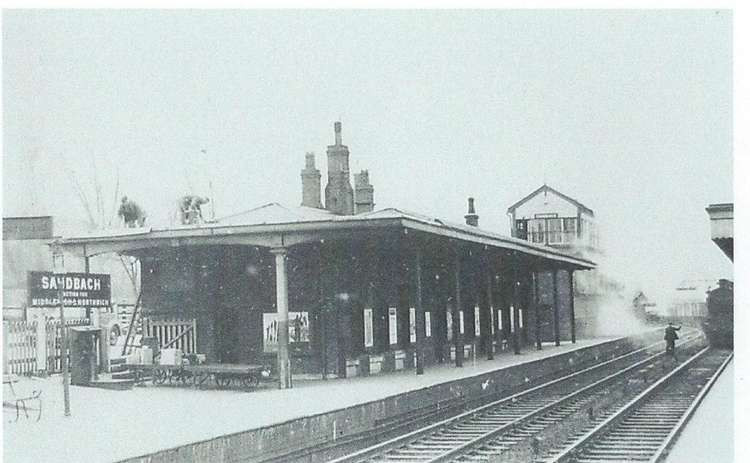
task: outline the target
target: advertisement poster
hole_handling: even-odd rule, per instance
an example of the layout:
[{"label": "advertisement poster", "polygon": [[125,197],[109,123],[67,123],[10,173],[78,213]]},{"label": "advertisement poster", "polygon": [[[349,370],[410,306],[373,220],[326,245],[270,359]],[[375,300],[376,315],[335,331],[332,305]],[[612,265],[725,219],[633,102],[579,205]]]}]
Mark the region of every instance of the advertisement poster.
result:
[{"label": "advertisement poster", "polygon": [[409,315],[410,337],[410,343],[416,343],[416,311],[414,307],[409,308]]},{"label": "advertisement poster", "polygon": [[[289,312],[289,323],[288,327],[290,344],[295,343],[302,343],[309,342],[309,319],[308,312]],[[276,352],[278,349],[278,328],[277,313],[263,313],[263,346],[264,352]]]},{"label": "advertisement poster", "polygon": [[495,326],[494,322],[495,318],[495,311],[494,307],[490,307],[490,325],[491,329],[490,334],[494,336],[495,330]]},{"label": "advertisement poster", "polygon": [[475,306],[474,309],[474,325],[475,335],[478,336],[481,334],[480,331],[481,324],[480,321],[480,310],[479,306]]},{"label": "advertisement poster", "polygon": [[447,311],[446,312],[446,326],[447,340],[452,340],[453,338],[453,320],[452,311],[449,306]]},{"label": "advertisement poster", "polygon": [[364,309],[364,341],[365,347],[373,347],[374,343],[373,338],[373,310],[368,308]]},{"label": "advertisement poster", "polygon": [[389,307],[389,341],[390,345],[397,344],[398,339],[397,334],[397,309],[393,307]]}]

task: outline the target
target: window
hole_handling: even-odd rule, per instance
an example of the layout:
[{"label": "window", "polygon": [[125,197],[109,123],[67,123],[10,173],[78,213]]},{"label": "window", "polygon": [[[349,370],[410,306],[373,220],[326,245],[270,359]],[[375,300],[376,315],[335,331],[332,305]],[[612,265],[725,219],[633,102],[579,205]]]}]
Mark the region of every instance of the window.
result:
[{"label": "window", "polygon": [[431,337],[431,312],[426,312],[424,313],[425,321],[424,319],[425,327],[425,337]]},{"label": "window", "polygon": [[549,241],[550,244],[558,244],[562,242],[562,219],[548,219]]},{"label": "window", "polygon": [[570,243],[574,241],[576,236],[576,226],[577,218],[563,218],[563,242]]},{"label": "window", "polygon": [[529,221],[529,227],[531,231],[532,239],[531,241],[535,243],[545,243],[545,219],[534,219]]},{"label": "window", "polygon": [[522,239],[526,240],[528,239],[527,232],[527,222],[526,220],[518,219],[520,220],[516,220],[516,237]]}]

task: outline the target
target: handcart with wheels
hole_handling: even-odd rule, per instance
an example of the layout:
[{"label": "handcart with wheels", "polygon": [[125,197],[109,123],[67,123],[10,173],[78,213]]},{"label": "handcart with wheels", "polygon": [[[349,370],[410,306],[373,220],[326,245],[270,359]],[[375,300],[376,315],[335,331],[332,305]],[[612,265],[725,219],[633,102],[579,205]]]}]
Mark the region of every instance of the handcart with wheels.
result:
[{"label": "handcart with wheels", "polygon": [[159,385],[166,383],[188,385],[199,387],[209,384],[212,380],[220,388],[229,388],[233,384],[240,387],[251,388],[258,386],[261,381],[270,378],[270,370],[263,365],[247,364],[217,364],[183,365],[137,364],[127,364],[128,368],[136,373],[136,382],[143,382],[146,377],[150,376],[154,384]]}]

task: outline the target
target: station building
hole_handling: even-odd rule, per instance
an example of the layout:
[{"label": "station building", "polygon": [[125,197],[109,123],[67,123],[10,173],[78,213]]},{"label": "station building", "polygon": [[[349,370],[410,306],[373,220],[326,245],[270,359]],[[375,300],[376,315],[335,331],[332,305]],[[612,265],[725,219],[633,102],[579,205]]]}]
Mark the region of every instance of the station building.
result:
[{"label": "station building", "polygon": [[[65,251],[82,257],[113,253],[136,257],[141,263],[141,304],[148,319],[189,318],[195,320],[196,352],[205,354],[209,362],[236,363],[275,362],[281,387],[291,387],[292,373],[335,374],[342,377],[412,367],[420,374],[425,365],[450,361],[461,367],[467,354],[491,357],[499,350],[507,349],[519,353],[524,346],[542,344],[533,273],[548,271],[567,274],[595,268],[594,261],[532,242],[481,229],[471,200],[464,225],[393,208],[374,210],[374,192],[367,170],[355,175],[354,189],[350,182],[348,147],[342,143],[341,124],[335,123],[335,143],[327,147],[327,185],[321,198],[321,175],[310,152],[301,171],[303,204],[294,207],[271,203],[209,223],[154,229],[126,229],[63,239]],[[574,305],[560,284],[552,297],[554,336],[559,344],[562,319],[574,328],[565,333],[575,341]]]}]

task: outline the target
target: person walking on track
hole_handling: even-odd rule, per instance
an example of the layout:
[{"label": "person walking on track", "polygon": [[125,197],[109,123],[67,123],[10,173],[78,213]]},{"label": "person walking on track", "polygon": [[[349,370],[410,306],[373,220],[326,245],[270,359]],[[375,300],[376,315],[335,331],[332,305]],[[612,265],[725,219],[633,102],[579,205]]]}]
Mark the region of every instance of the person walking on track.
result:
[{"label": "person walking on track", "polygon": [[666,354],[672,356],[676,361],[677,359],[675,352],[675,341],[680,337],[676,334],[681,328],[681,326],[677,327],[670,321],[665,329],[664,339],[666,342]]}]

